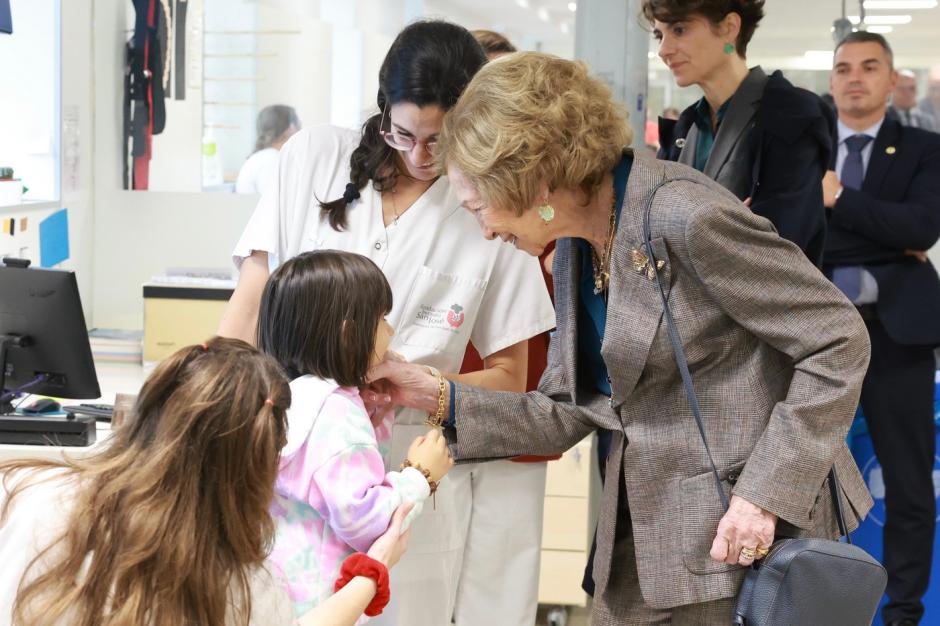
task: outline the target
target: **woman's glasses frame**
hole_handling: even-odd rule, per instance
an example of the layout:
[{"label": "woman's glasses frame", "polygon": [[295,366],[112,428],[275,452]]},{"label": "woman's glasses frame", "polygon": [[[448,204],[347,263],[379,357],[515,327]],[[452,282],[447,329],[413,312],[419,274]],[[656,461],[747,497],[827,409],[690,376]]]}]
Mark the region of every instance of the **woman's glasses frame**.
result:
[{"label": "woman's glasses frame", "polygon": [[425,141],[419,140],[411,136],[391,131],[391,120],[389,115],[389,130],[385,130],[385,122],[388,111],[388,104],[386,101],[380,120],[379,132],[386,144],[397,151],[408,152],[414,149],[418,144],[422,144],[428,152],[433,152],[437,142],[436,140]]}]

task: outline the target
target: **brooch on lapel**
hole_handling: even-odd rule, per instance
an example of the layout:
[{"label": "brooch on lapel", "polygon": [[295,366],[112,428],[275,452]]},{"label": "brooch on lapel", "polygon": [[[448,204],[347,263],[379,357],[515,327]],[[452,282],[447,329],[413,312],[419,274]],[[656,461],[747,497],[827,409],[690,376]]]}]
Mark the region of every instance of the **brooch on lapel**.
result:
[{"label": "brooch on lapel", "polygon": [[[631,250],[631,260],[634,270],[639,274],[645,274],[648,280],[654,280],[656,275],[648,257],[640,248],[635,248]],[[665,265],[665,260],[657,260],[656,265],[656,270],[661,270]]]},{"label": "brooch on lapel", "polygon": [[686,139],[684,138],[679,138],[675,140],[675,145],[680,149],[684,148],[686,144]]},{"label": "brooch on lapel", "polygon": [[896,149],[894,146],[890,146],[885,149],[886,154],[890,155],[894,155],[896,153]]}]

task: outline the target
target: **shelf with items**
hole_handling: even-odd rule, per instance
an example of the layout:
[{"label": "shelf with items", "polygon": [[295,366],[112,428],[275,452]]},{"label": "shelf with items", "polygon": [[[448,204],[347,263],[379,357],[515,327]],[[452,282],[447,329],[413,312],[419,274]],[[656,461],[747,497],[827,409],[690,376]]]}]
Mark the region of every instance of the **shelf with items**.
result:
[{"label": "shelf with items", "polygon": [[26,211],[33,211],[59,208],[61,204],[59,201],[43,200],[25,200],[16,204],[4,205],[0,205],[0,215],[6,214],[19,213]]}]

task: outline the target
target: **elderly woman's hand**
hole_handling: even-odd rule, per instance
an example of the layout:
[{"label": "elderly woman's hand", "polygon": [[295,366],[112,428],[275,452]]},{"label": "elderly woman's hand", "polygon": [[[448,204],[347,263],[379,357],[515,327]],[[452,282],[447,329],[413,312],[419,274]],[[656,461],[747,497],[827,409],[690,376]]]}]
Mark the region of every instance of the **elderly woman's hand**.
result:
[{"label": "elderly woman's hand", "polygon": [[[439,382],[436,376],[429,373],[429,369],[425,366],[402,361],[386,360],[372,368],[367,375],[367,382],[372,386],[376,385],[386,393],[393,405],[419,409],[434,414],[438,410],[439,394]],[[450,399],[445,396],[445,403]]]},{"label": "elderly woman's hand", "polygon": [[745,566],[750,566],[756,558],[762,558],[773,542],[777,516],[738,496],[732,496],[728,510],[721,520],[710,553],[711,558],[717,561]]}]

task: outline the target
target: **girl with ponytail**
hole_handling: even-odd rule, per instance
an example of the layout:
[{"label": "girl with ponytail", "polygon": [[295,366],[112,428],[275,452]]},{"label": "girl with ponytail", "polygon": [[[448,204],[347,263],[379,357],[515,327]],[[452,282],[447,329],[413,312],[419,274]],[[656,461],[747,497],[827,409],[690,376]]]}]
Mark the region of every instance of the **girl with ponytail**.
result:
[{"label": "girl with ponytail", "polygon": [[136,403],[135,418],[115,431],[101,451],[90,457],[65,456],[62,460],[20,460],[0,464],[0,623],[35,626],[65,624],[96,626],[206,624],[293,624],[294,611],[283,590],[264,565],[276,528],[269,512],[280,452],[287,439],[285,412],[291,401],[288,385],[276,363],[240,340],[216,338],[206,343],[182,349],[161,363],[145,383]]},{"label": "girl with ponytail", "polygon": [[[555,327],[554,312],[536,260],[500,241],[481,237],[473,213],[462,206],[434,161],[434,150],[445,114],[455,104],[472,77],[487,59],[470,31],[445,21],[419,21],[404,28],[393,42],[381,66],[374,112],[358,131],[326,126],[304,128],[281,149],[276,189],[262,198],[233,253],[240,277],[220,327],[220,334],[254,341],[262,293],[271,269],[304,252],[329,249],[356,253],[370,259],[385,275],[394,297],[387,319],[394,333],[390,347],[398,356],[439,370],[447,378],[491,389],[521,391],[526,387],[527,339]],[[545,466],[498,462],[457,466],[439,483],[435,507],[426,507],[412,524],[412,547],[391,576],[392,601],[377,623],[416,626],[447,624],[456,615],[458,626],[480,622],[476,618],[463,616],[461,607],[485,607],[507,625],[535,622],[538,562]],[[413,440],[426,433],[428,415],[411,409],[396,413],[385,470],[398,470]],[[471,341],[485,362],[481,371],[458,374],[464,353]],[[471,519],[486,521],[486,531],[472,531]],[[350,288],[377,299],[364,283]],[[490,511],[513,511],[494,521]]]}]

